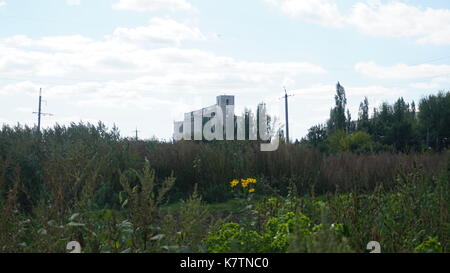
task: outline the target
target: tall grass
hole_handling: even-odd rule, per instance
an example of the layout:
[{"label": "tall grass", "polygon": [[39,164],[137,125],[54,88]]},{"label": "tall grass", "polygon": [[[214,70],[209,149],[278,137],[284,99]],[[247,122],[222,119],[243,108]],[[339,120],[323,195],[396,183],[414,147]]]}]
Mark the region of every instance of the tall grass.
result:
[{"label": "tall grass", "polygon": [[[109,130],[101,123],[95,126],[88,124],[74,124],[47,129],[41,135],[33,128],[17,126],[13,128],[5,126],[0,130],[0,252],[65,252],[65,243],[71,240],[80,241],[87,252],[145,252],[208,251],[208,237],[221,230],[220,222],[223,214],[211,215],[206,212],[203,203],[220,202],[234,198],[228,184],[232,179],[253,177],[258,179],[257,198],[262,202],[253,204],[257,209],[249,214],[243,210],[237,216],[246,219],[245,223],[257,223],[249,232],[262,240],[263,245],[247,248],[262,250],[321,250],[320,240],[342,242],[329,234],[329,229],[303,230],[314,234],[306,241],[284,234],[285,229],[276,227],[267,228],[268,223],[282,223],[292,219],[279,214],[279,208],[284,208],[284,212],[302,213],[308,216],[314,225],[320,225],[322,203],[328,208],[332,222],[345,226],[346,243],[335,248],[363,252],[367,241],[378,240],[391,252],[413,251],[417,247],[424,250],[437,239],[444,251],[448,250],[449,222],[448,216],[450,168],[450,153],[395,154],[391,153],[365,154],[343,153],[327,156],[314,149],[292,144],[282,146],[272,153],[259,152],[259,144],[250,142],[219,142],[207,143],[183,141],[174,143],[151,141],[136,141],[121,138],[116,128]],[[164,213],[159,209],[169,202],[176,202],[186,200],[181,211],[173,213]],[[282,242],[271,242],[269,236],[282,231]],[[278,197],[278,206],[264,205],[269,197]],[[287,238],[302,245],[286,247]],[[277,245],[273,249],[264,243]],[[273,233],[262,234],[265,230]]]}]

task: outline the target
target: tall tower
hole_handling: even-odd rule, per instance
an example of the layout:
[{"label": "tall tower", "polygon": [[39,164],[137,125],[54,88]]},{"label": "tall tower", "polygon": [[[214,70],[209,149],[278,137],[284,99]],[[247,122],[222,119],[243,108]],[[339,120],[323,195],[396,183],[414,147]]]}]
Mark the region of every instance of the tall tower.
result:
[{"label": "tall tower", "polygon": [[[235,114],[234,109],[235,103],[235,99],[233,95],[221,95],[216,97],[217,103],[215,104],[221,108],[223,115],[223,124],[224,134],[227,130],[227,123],[229,123],[228,126],[232,126],[233,127],[229,127],[234,129],[234,118]],[[233,110],[229,113],[227,113],[227,106],[230,107],[231,105],[231,110]],[[228,114],[229,116],[226,115]],[[226,121],[228,120],[229,122]]]},{"label": "tall tower", "polygon": [[233,107],[235,103],[234,100],[234,96],[230,95],[219,95],[221,96],[217,96],[217,105],[222,106],[220,107],[225,107],[227,105],[233,105]]},{"label": "tall tower", "polygon": [[[217,104],[222,110],[222,112],[224,116],[225,119],[226,117],[225,118],[226,111],[226,107],[229,106],[233,106],[234,108],[235,102],[234,96],[230,95],[220,95],[222,96],[217,96]],[[233,114],[234,116],[234,111]]]}]

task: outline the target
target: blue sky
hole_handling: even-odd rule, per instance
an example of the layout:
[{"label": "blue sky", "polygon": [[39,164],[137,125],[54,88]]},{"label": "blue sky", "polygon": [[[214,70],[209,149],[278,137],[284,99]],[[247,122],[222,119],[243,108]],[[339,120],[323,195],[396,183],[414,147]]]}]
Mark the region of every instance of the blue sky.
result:
[{"label": "blue sky", "polygon": [[294,97],[290,100],[291,138],[301,138],[313,124],[325,121],[333,104],[334,86],[338,80],[346,89],[352,116],[356,118],[359,104],[367,95],[372,108],[384,101],[392,102],[401,95],[408,101],[417,100],[426,95],[448,89],[450,82],[450,7],[449,1],[315,0],[102,0],[0,0],[0,123],[34,125],[37,119],[30,113],[36,110],[38,89],[42,86],[46,102],[43,109],[56,115],[45,118],[44,126],[80,121],[93,122],[101,120],[110,126],[117,124],[123,136],[132,136],[134,128],[139,127],[142,137],[170,138],[174,120],[182,119],[183,113],[213,104],[218,94],[235,94],[238,110],[254,107],[263,100],[282,119],[282,101],[277,99],[282,95],[284,85]]}]

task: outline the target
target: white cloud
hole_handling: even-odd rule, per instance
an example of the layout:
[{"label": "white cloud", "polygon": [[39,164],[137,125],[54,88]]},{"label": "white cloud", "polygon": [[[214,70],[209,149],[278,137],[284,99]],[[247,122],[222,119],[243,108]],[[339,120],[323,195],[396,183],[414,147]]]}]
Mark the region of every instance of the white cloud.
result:
[{"label": "white cloud", "polygon": [[[70,58],[63,62],[65,54],[69,55],[77,53],[78,55],[89,54],[94,52],[98,53],[95,58],[100,58],[109,52],[125,52],[130,53],[141,50],[143,46],[156,48],[179,45],[185,40],[207,40],[198,28],[185,25],[170,19],[155,18],[150,21],[149,25],[132,28],[116,28],[112,34],[106,36],[101,40],[93,40],[80,35],[42,37],[42,38],[34,40],[24,35],[18,35],[0,39],[0,48],[5,53],[0,56],[0,71],[3,66],[8,65],[11,74],[32,63],[37,63],[32,60],[47,60],[40,65],[40,75],[47,75],[47,70],[42,68],[43,65],[52,66],[58,65],[59,73],[65,73],[66,64],[74,66],[83,66],[90,60],[80,60],[72,59],[73,63],[68,63]],[[117,66],[123,69],[134,67],[127,57],[122,55],[103,57],[104,65]],[[45,51],[52,51],[56,54],[46,54]],[[50,64],[55,61],[57,64]],[[27,68],[30,72],[31,67]]]},{"label": "white cloud", "polygon": [[185,0],[119,0],[118,3],[113,4],[113,8],[117,10],[129,10],[141,12],[149,11],[162,10],[168,10],[172,11],[179,10],[189,10],[193,7]]},{"label": "white cloud", "polygon": [[2,1],[0,1],[0,7],[6,6],[6,2]]},{"label": "white cloud", "polygon": [[368,77],[380,79],[414,79],[427,78],[438,77],[446,75],[450,75],[450,65],[436,65],[428,64],[414,65],[398,64],[391,66],[380,66],[373,62],[360,62],[355,65],[355,70],[360,73]]},{"label": "white cloud", "polygon": [[66,0],[66,3],[71,6],[81,5],[80,4],[80,0]]},{"label": "white cloud", "polygon": [[444,9],[421,8],[396,1],[385,4],[377,3],[367,4],[369,3],[358,3],[353,6],[349,22],[356,27],[362,32],[369,35],[393,37],[409,37],[416,38],[418,42],[436,44],[450,44],[450,10]]},{"label": "white cloud", "polygon": [[409,85],[410,87],[418,89],[434,89],[439,88],[440,85],[434,82],[416,82],[418,83],[413,83]]},{"label": "white cloud", "polygon": [[410,87],[418,89],[422,89],[435,90],[442,88],[448,88],[448,84],[450,83],[450,74],[445,76],[433,78],[431,81],[425,82],[418,82],[412,83],[411,82]]},{"label": "white cloud", "polygon": [[398,96],[405,92],[405,90],[401,88],[392,87],[388,87],[376,85],[372,85],[374,86],[358,86],[346,88],[347,96],[357,96],[362,97],[366,96],[371,97],[369,96],[375,97],[382,98],[386,96]]},{"label": "white cloud", "polygon": [[113,39],[118,39],[133,42],[147,42],[155,44],[164,44],[171,43],[180,44],[181,41],[186,40],[206,40],[206,38],[198,28],[185,25],[171,19],[152,18],[148,26],[142,26],[134,28],[126,28],[120,27],[115,29],[112,36]]},{"label": "white cloud", "polygon": [[17,35],[10,37],[0,39],[0,44],[12,48],[33,48],[40,51],[48,50],[61,51],[83,51],[89,44],[95,42],[90,39],[80,35],[61,36],[57,36],[43,37],[37,40],[30,39],[29,37],[22,35]]},{"label": "white cloud", "polygon": [[280,9],[285,13],[299,18],[306,21],[315,23],[329,27],[334,27],[353,26],[362,33],[373,36],[394,37],[406,37],[415,39],[419,43],[442,45],[446,45],[450,44],[450,9],[444,9],[423,8],[398,1],[393,1],[386,3],[379,1],[357,2],[347,14],[341,14],[335,2],[330,0],[263,0]]},{"label": "white cloud", "polygon": [[14,110],[17,112],[24,113],[32,113],[34,110],[32,108],[28,107],[18,107]]},{"label": "white cloud", "polygon": [[[0,87],[0,94],[21,95],[35,95],[40,86],[44,88],[46,98],[53,101],[63,101],[68,104],[77,107],[120,109],[140,109],[144,110],[165,108],[169,110],[171,116],[163,123],[170,127],[170,118],[177,119],[182,118],[182,111],[192,108],[192,101],[208,93],[213,99],[207,102],[195,102],[195,108],[214,103],[214,96],[219,93],[228,92],[238,95],[257,95],[261,97],[279,87],[282,81],[293,82],[299,77],[319,75],[326,73],[325,69],[318,65],[305,62],[260,62],[240,60],[197,49],[183,49],[175,46],[182,39],[204,39],[199,30],[167,19],[151,20],[150,25],[133,29],[121,29],[101,39],[91,39],[80,35],[68,36],[56,36],[34,39],[24,36],[16,36],[0,39],[0,74],[5,78],[29,79]],[[171,40],[175,39],[173,43],[147,45],[144,41]],[[161,34],[157,28],[166,25],[170,27],[161,27]]]},{"label": "white cloud", "polygon": [[196,27],[183,24],[172,19],[164,18],[152,18],[146,26],[139,26],[135,28],[131,28],[119,27],[115,29],[111,35],[106,35],[102,41],[96,41],[80,35],[60,36],[56,36],[44,37],[37,40],[33,40],[23,35],[18,35],[1,39],[2,44],[17,48],[33,48],[41,50],[51,50],[69,52],[91,50],[95,46],[99,51],[106,50],[109,43],[115,43],[115,46],[121,46],[125,48],[132,49],[142,45],[158,47],[161,46],[180,45],[181,41],[192,40],[206,40],[205,35]]},{"label": "white cloud", "polygon": [[339,27],[343,26],[344,21],[334,1],[326,0],[264,0],[268,2],[271,6],[279,8],[283,12],[291,16],[296,17],[309,22],[315,23],[329,27]]},{"label": "white cloud", "polygon": [[295,95],[294,96],[297,98],[309,100],[311,99],[328,100],[333,97],[333,95],[335,92],[335,86],[332,84],[316,84],[311,86],[293,90],[288,93]]},{"label": "white cloud", "polygon": [[11,84],[3,85],[5,86],[0,86],[0,95],[5,96],[10,96],[15,95],[21,93],[29,94],[36,93],[36,90],[40,89],[39,88],[39,86],[30,81],[22,81],[20,82]]},{"label": "white cloud", "polygon": [[[290,91],[289,93],[295,95],[296,98],[304,99],[309,100],[327,100],[332,101],[336,91],[336,85],[332,84],[316,84],[311,86],[303,88]],[[392,88],[381,86],[371,85],[373,86],[344,86],[345,88],[347,97],[381,96],[391,95],[395,94],[396,95],[405,91],[399,88]]]},{"label": "white cloud", "polygon": [[[135,44],[112,40],[93,41],[88,39],[78,39],[86,41],[79,45],[80,50],[72,50],[72,46],[69,41],[73,40],[73,36],[46,38],[60,41],[57,47],[40,41],[27,38],[0,40],[0,49],[4,54],[0,55],[0,74],[11,77],[63,77],[67,80],[81,81],[79,79],[100,79],[107,78],[114,79],[119,76],[127,79],[151,75],[157,78],[157,82],[175,85],[184,85],[188,83],[202,85],[212,82],[219,84],[226,82],[231,86],[246,82],[268,81],[275,78],[281,78],[304,74],[317,74],[326,73],[323,68],[314,64],[298,62],[274,63],[252,62],[241,61],[228,57],[218,56],[212,53],[195,49],[165,48],[150,48],[140,47]],[[20,47],[21,41],[15,48],[11,43],[15,40],[27,40],[26,47]],[[44,51],[46,45],[49,51]]]},{"label": "white cloud", "polygon": [[[21,35],[0,39],[0,71],[10,76],[68,77],[78,79],[90,79],[99,74],[105,76],[128,74],[124,76],[134,74],[151,73],[158,72],[158,60],[167,64],[179,62],[184,63],[189,62],[190,55],[201,54],[194,50],[188,51],[178,51],[174,48],[170,49],[160,48],[180,44],[182,40],[202,40],[206,39],[198,28],[190,27],[169,19],[156,18],[151,20],[149,25],[132,29],[126,28],[118,28],[113,33],[99,40],[90,39],[80,35],[43,37],[39,39],[34,39]],[[178,52],[183,52],[185,56],[180,56]]]}]

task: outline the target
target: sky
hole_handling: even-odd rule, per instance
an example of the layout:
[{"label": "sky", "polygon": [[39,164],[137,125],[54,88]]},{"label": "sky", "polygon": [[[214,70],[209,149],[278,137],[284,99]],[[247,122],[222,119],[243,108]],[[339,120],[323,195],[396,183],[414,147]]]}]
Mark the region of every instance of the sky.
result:
[{"label": "sky", "polygon": [[109,127],[116,125],[124,137],[133,136],[137,127],[141,138],[171,139],[174,120],[182,120],[184,113],[214,104],[217,95],[234,95],[238,114],[246,108],[255,109],[258,103],[265,102],[272,114],[283,120],[284,101],[279,99],[284,93],[284,86],[292,96],[289,100],[291,139],[304,137],[311,126],[325,122],[334,103],[335,86],[338,81],[344,86],[352,117],[356,120],[360,103],[367,95],[371,109],[385,102],[393,103],[399,97],[418,103],[422,97],[450,88],[450,2],[446,0],[427,1],[423,0],[384,1],[377,0],[105,0],[0,0],[0,124],[25,124],[31,126],[36,125],[39,88],[43,90],[43,111],[54,115],[43,118],[43,127],[80,121],[94,123],[101,121]]}]

